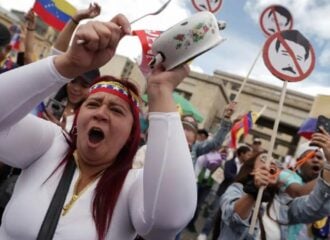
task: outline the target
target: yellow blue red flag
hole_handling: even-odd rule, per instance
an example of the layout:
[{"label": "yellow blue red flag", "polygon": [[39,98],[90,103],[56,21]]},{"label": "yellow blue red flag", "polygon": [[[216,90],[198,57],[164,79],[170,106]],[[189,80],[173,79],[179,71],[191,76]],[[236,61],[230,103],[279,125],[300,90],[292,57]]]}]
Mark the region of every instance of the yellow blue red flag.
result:
[{"label": "yellow blue red flag", "polygon": [[242,117],[242,119],[235,123],[232,128],[231,131],[231,146],[236,149],[237,143],[242,135],[246,136],[249,132],[250,128],[251,129],[258,118],[260,114],[256,112],[250,111]]},{"label": "yellow blue red flag", "polygon": [[69,21],[72,15],[77,11],[75,7],[73,6],[68,2],[64,0],[36,0],[33,8],[35,13],[46,23],[54,28],[59,31],[60,31],[64,28],[65,24]]}]

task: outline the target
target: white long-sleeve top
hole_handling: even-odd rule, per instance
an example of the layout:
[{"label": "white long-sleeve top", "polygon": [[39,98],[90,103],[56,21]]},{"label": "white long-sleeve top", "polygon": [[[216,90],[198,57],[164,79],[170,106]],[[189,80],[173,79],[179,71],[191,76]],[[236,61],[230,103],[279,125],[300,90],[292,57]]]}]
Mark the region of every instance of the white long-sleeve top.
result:
[{"label": "white long-sleeve top", "polygon": [[[27,114],[40,101],[58,89],[69,80],[62,77],[54,67],[53,58],[50,57],[0,75],[0,160],[9,165],[24,169],[18,180],[12,197],[4,213],[0,230],[0,240],[35,240],[46,212],[62,174],[63,167],[51,175],[68,150],[68,146],[62,133],[61,128],[51,122]],[[196,204],[196,186],[192,162],[178,113],[150,113],[150,124],[145,164],[144,169],[133,169],[129,171],[115,207],[110,227],[105,239],[114,240],[133,240],[137,233],[147,239],[174,239],[175,235],[187,224],[193,215]],[[56,240],[89,240],[98,239],[92,216],[92,206],[93,192],[98,182],[94,182],[80,197],[65,216],[60,217],[54,238]],[[74,185],[79,175],[80,170],[76,169],[65,203],[69,201],[73,193]]]}]

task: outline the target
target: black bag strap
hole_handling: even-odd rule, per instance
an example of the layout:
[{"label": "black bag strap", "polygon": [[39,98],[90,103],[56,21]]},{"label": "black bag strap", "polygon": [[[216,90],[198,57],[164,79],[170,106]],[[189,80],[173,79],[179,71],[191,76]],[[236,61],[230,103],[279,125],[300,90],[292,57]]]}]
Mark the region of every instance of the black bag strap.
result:
[{"label": "black bag strap", "polygon": [[67,163],[64,171],[56,190],[54,194],[51,202],[38,234],[37,240],[52,240],[55,231],[57,226],[58,222],[66,197],[68,191],[75,171],[76,166],[73,154]]}]

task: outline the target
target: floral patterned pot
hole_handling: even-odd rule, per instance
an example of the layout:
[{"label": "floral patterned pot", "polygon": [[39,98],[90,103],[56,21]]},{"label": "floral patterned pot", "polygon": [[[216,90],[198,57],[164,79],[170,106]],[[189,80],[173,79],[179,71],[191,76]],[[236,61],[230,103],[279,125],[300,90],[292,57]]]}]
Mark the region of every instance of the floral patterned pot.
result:
[{"label": "floral patterned pot", "polygon": [[152,46],[152,51],[155,57],[153,59],[149,64],[151,68],[161,64],[168,70],[172,69],[181,64],[188,62],[194,58],[213,48],[225,40],[225,39],[220,36],[220,30],[223,25],[218,24],[217,20],[213,14],[207,11],[203,11],[197,13],[173,26],[161,34],[154,42]]}]

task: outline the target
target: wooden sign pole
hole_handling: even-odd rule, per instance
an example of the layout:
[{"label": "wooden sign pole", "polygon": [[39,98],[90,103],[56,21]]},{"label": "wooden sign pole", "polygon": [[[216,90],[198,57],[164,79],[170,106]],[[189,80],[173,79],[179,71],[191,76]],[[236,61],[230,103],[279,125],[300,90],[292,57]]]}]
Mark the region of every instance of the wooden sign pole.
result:
[{"label": "wooden sign pole", "polygon": [[245,86],[248,79],[252,71],[256,64],[256,63],[260,56],[263,50],[263,47],[262,47],[259,52],[252,65],[248,73],[244,79],[241,86],[240,87],[240,88],[234,100],[234,102],[236,102],[237,104],[240,95],[242,91]]},{"label": "wooden sign pole", "polygon": [[[278,128],[282,111],[285,97],[287,88],[287,81],[283,81],[283,86],[280,99],[279,107],[277,112],[277,116],[275,120],[271,137],[270,146],[268,151],[266,165],[269,166],[271,162],[273,149],[275,144]],[[249,230],[249,234],[253,234],[259,210],[263,193],[265,187],[260,187],[258,193],[254,210]]]}]

